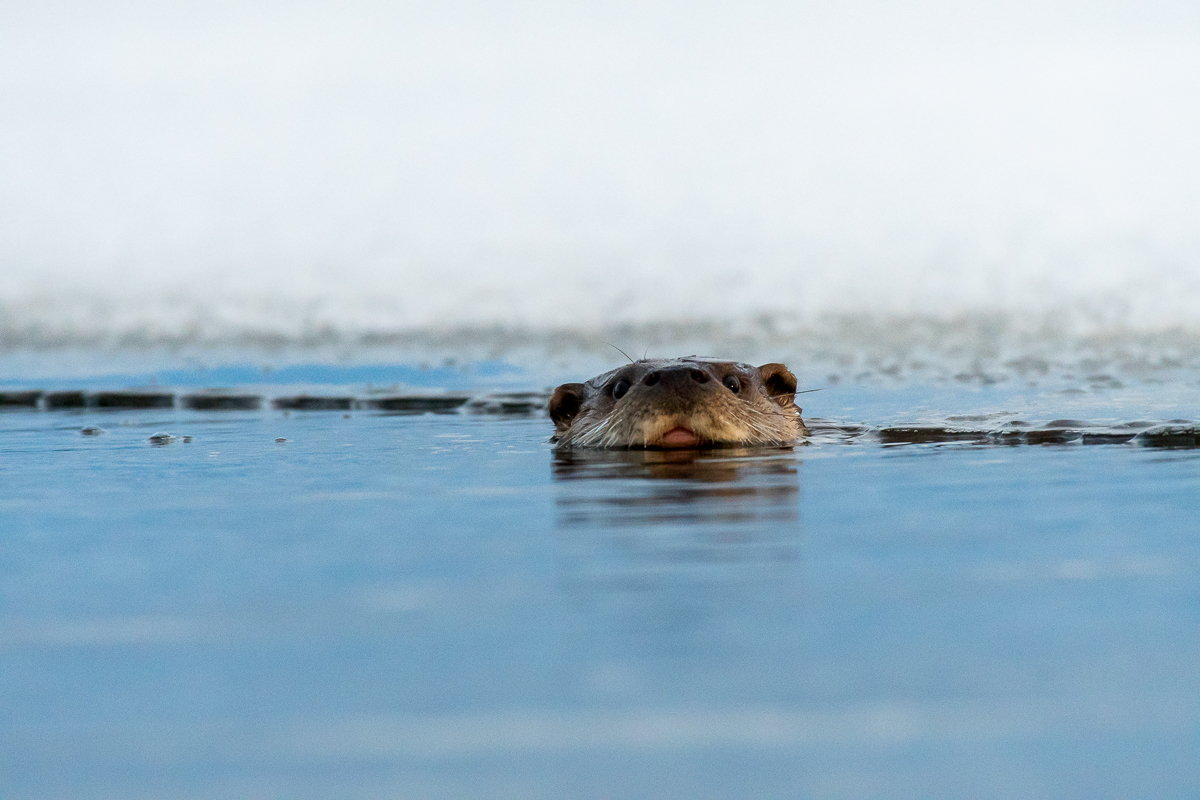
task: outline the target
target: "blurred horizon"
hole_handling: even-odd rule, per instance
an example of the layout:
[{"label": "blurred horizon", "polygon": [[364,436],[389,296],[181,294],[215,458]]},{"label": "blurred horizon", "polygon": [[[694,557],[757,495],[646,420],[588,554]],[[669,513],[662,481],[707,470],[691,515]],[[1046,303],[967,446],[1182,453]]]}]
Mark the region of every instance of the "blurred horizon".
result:
[{"label": "blurred horizon", "polygon": [[958,320],[1030,330],[1047,325],[1080,333],[1181,330],[1200,341],[1200,8],[1184,3],[848,3],[564,4],[58,3],[0,9],[0,346],[9,349],[117,344],[343,341],[498,328],[542,335],[676,325],[834,330],[824,320]]}]

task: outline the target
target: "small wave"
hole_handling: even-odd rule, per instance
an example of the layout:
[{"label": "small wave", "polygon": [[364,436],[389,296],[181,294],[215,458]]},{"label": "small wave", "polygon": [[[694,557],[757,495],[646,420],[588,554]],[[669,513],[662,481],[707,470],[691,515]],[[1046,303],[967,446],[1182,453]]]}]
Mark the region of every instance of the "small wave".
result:
[{"label": "small wave", "polygon": [[[546,417],[547,391],[399,393],[382,388],[357,394],[326,391],[266,394],[244,388],[230,391],[209,390],[177,393],[163,390],[117,391],[0,391],[0,409],[52,412],[89,410],[102,412],[177,409],[193,412],[349,412],[354,411],[400,416],[431,414],[524,417]],[[1200,424],[1186,419],[1124,421],[1120,422],[1060,418],[1042,422],[1002,418],[1003,414],[948,415],[943,424],[920,421],[870,425],[813,417],[807,420],[809,434],[805,441],[812,444],[949,445],[1125,445],[1171,449],[1200,449]],[[150,439],[162,445],[175,440],[167,434],[157,434]],[[82,435],[101,433],[100,428],[81,428]]]}]

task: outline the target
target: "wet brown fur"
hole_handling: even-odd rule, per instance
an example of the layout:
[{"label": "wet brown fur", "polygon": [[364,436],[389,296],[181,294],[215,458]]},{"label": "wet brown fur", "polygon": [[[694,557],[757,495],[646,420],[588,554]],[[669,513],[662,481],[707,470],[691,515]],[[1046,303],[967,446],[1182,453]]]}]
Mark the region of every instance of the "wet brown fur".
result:
[{"label": "wet brown fur", "polygon": [[[581,383],[559,385],[548,405],[556,430],[554,440],[560,448],[631,448],[787,445],[808,434],[794,401],[796,378],[783,364],[767,364],[757,368],[747,364],[696,357],[639,360]],[[693,431],[698,441],[682,445],[663,442],[663,436],[679,427]],[[735,377],[739,388],[735,393],[725,382]],[[624,395],[616,398],[613,390],[628,384]]]}]

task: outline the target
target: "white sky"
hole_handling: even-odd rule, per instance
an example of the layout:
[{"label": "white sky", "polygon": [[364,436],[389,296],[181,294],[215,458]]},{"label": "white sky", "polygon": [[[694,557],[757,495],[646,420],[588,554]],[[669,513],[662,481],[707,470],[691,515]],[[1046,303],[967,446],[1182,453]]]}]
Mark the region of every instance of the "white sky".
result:
[{"label": "white sky", "polygon": [[1073,302],[1120,305],[1142,320],[1200,320],[1200,4],[1192,3],[1009,2],[565,3],[0,3],[0,298],[27,314],[34,293],[48,315],[62,296],[109,298],[134,310],[146,302],[234,304],[320,301],[388,326],[489,320],[541,323],[861,308],[901,311],[1044,307]]}]

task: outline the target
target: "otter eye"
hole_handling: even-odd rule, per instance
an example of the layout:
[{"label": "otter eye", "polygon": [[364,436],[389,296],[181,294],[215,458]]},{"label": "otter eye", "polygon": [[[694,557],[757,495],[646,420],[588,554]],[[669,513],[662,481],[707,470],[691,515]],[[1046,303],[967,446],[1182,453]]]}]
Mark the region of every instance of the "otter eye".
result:
[{"label": "otter eye", "polygon": [[623,379],[621,379],[613,386],[612,393],[613,398],[617,400],[621,399],[628,391],[630,387],[630,381]]},{"label": "otter eye", "polygon": [[739,392],[741,387],[740,379],[734,375],[728,375],[722,380],[723,384],[735,394]]}]

